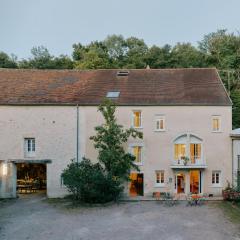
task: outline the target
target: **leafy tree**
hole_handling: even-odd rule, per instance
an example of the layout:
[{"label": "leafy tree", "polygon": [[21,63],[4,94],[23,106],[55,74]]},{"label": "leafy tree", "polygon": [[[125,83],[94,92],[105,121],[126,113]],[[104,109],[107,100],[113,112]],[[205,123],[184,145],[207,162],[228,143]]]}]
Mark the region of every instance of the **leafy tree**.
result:
[{"label": "leafy tree", "polygon": [[153,45],[148,51],[145,58],[146,63],[152,68],[170,68],[172,67],[171,52],[171,47],[170,45],[166,45],[162,47],[163,48]]},{"label": "leafy tree", "polygon": [[116,106],[110,100],[106,100],[104,103],[99,106],[99,110],[102,114],[106,122],[100,126],[96,126],[95,130],[98,134],[89,138],[94,141],[94,145],[99,153],[98,158],[99,162],[110,175],[124,180],[128,179],[131,168],[137,168],[134,163],[135,157],[129,153],[126,153],[123,144],[127,142],[129,137],[138,138],[143,138],[142,132],[139,132],[132,128],[125,130],[122,125],[119,125],[115,117]]},{"label": "leafy tree", "polygon": [[145,43],[142,39],[140,39],[133,37],[129,37],[131,38],[126,39],[127,52],[126,57],[127,58],[126,63],[124,67],[127,68],[135,68],[137,69],[146,67],[146,63],[145,60],[148,49],[147,45]]},{"label": "leafy tree", "polygon": [[101,42],[96,41],[91,43],[88,46],[84,47],[80,44],[77,44],[73,45],[74,50],[73,54],[73,58],[76,60],[75,67],[79,69],[104,69],[109,68],[109,61],[106,46],[105,48],[104,44]]},{"label": "leafy tree", "polygon": [[122,35],[110,35],[112,36],[108,36],[103,42],[104,45],[106,46],[108,54],[111,67],[112,68],[122,68],[124,65],[126,61],[127,47],[126,41]]},{"label": "leafy tree", "polygon": [[236,128],[240,128],[240,89],[235,89],[235,90],[231,92],[231,97],[233,104],[233,114],[232,119],[233,125],[233,129]]},{"label": "leafy tree", "polygon": [[205,67],[207,66],[206,62],[205,55],[189,43],[178,43],[172,48],[171,55],[171,60],[173,67],[177,68],[181,67],[185,68],[194,67]]},{"label": "leafy tree", "polygon": [[0,52],[0,68],[18,68],[17,61],[16,63],[16,58],[13,54],[12,57],[9,57],[8,54],[4,53],[5,52]]},{"label": "leafy tree", "polygon": [[55,57],[50,54],[48,50],[48,49],[43,46],[39,46],[37,47],[33,47],[31,51],[32,56],[31,58],[27,60],[25,59],[19,62],[19,67],[22,68],[42,69],[72,69],[74,65],[73,64],[72,60],[68,57],[64,55],[60,55],[59,57]]},{"label": "leafy tree", "polygon": [[76,199],[91,203],[101,203],[115,200],[119,197],[123,190],[123,182],[129,179],[130,170],[133,168],[138,170],[138,167],[134,163],[135,157],[129,153],[126,152],[123,146],[128,140],[130,137],[137,138],[141,138],[143,137],[142,133],[131,128],[125,130],[122,126],[118,124],[115,115],[116,106],[110,100],[106,100],[100,105],[98,109],[102,114],[105,121],[102,125],[95,127],[97,134],[89,138],[94,141],[94,145],[98,152],[98,162],[94,164],[89,160],[84,158],[80,163],[73,162],[67,166],[67,168],[63,171],[62,175],[64,183]]},{"label": "leafy tree", "polygon": [[203,40],[199,43],[199,49],[204,53],[208,55],[208,65],[210,66],[214,66],[219,69],[240,69],[240,36],[233,33],[227,33],[227,29],[221,29],[223,30],[218,30],[218,31],[204,36]]}]

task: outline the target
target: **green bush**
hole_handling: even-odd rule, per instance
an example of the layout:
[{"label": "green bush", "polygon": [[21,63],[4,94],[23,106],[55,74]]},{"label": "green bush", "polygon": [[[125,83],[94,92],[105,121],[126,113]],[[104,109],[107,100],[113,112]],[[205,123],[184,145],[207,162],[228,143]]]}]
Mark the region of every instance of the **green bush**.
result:
[{"label": "green bush", "polygon": [[89,160],[84,158],[80,163],[73,162],[69,164],[67,168],[63,171],[62,176],[64,184],[75,199],[80,200],[87,203],[103,203],[112,201],[116,201],[124,189],[121,185],[120,181],[116,179],[112,176],[104,171],[104,169],[98,163],[94,164]]}]

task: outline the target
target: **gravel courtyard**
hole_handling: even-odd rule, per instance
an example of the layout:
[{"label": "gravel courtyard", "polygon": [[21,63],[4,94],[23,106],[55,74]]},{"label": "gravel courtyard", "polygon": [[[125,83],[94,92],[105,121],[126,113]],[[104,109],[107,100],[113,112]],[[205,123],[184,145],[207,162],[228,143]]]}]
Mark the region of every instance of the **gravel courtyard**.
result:
[{"label": "gravel courtyard", "polygon": [[155,239],[174,240],[216,240],[223,240],[240,239],[240,226],[232,223],[224,215],[221,209],[212,203],[199,207],[186,207],[184,202],[172,208],[158,202],[131,202],[111,205],[104,207],[86,207],[70,208],[58,203],[50,203],[41,196],[27,196],[16,200],[4,201],[0,201],[0,239],[3,240],[44,240],[48,239],[53,240],[83,240],[87,239],[91,240],[95,239],[106,240],[124,240],[128,239],[133,240],[140,240],[144,239],[149,240]]}]

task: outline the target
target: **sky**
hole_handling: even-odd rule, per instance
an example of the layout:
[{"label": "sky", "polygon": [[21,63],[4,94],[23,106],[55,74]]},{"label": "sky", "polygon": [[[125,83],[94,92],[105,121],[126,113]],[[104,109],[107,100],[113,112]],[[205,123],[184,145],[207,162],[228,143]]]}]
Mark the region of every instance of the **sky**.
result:
[{"label": "sky", "polygon": [[235,32],[240,31],[240,0],[131,0],[22,0],[0,0],[0,50],[9,54],[14,53],[19,59],[31,57],[30,49],[35,46],[44,46],[48,48],[51,54],[56,55],[64,54],[71,55],[72,51],[72,45],[79,42],[85,44],[95,40],[104,40],[108,35],[115,34],[120,34],[126,37],[134,36],[143,39],[150,46],[154,45],[162,46],[165,44],[174,44],[178,42],[189,42],[195,45],[202,39],[204,35],[219,29],[228,29],[229,32]]}]

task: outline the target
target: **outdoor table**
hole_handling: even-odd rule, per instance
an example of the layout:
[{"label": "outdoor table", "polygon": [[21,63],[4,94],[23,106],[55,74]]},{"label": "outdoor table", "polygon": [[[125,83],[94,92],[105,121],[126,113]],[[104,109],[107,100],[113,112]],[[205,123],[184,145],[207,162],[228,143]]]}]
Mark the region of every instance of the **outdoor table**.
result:
[{"label": "outdoor table", "polygon": [[199,201],[202,197],[198,195],[192,195],[191,197],[194,202],[195,205],[197,205],[201,202]]},{"label": "outdoor table", "polygon": [[27,193],[28,189],[30,193],[32,189],[32,185],[30,184],[19,184],[21,185],[17,185],[19,191],[23,192],[24,189],[26,194]]}]

